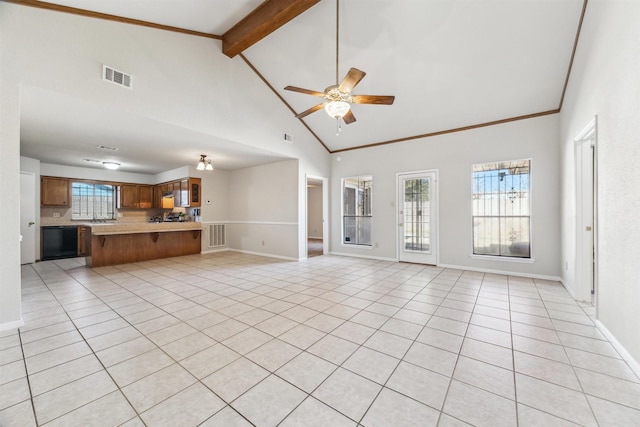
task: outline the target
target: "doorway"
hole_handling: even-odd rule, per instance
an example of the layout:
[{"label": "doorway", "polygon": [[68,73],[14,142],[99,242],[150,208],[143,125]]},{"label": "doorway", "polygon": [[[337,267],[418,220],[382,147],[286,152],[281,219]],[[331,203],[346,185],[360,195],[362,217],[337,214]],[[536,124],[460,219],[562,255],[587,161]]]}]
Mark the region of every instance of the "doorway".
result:
[{"label": "doorway", "polygon": [[36,245],[36,237],[35,216],[36,212],[35,205],[35,174],[21,171],[20,176],[20,220],[21,250],[21,264],[35,263]]},{"label": "doorway", "polygon": [[596,215],[597,195],[596,128],[596,120],[595,117],[575,139],[575,204],[576,218],[575,239],[576,245],[575,256],[576,300],[590,302],[595,305],[596,301],[597,281],[597,220]]},{"label": "doorway", "polygon": [[328,253],[328,225],[326,220],[328,213],[328,187],[326,183],[327,179],[322,177],[317,177],[307,176],[306,182],[307,190],[307,200],[306,209],[307,213],[306,217],[307,221],[307,257],[313,257],[322,255]]},{"label": "doorway", "polygon": [[398,174],[398,222],[399,226],[398,235],[398,261],[403,262],[437,265],[438,232],[437,203],[438,199],[437,176],[437,171],[418,172]]}]

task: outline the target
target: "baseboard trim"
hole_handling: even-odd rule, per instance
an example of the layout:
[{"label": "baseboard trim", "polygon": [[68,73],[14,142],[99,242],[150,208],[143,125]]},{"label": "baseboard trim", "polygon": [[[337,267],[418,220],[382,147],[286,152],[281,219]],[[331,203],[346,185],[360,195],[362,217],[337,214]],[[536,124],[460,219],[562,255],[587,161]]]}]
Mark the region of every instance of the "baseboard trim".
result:
[{"label": "baseboard trim", "polygon": [[463,266],[447,264],[438,264],[437,266],[439,267],[478,272],[484,273],[506,275],[510,276],[530,278],[560,282],[561,278],[558,276],[553,276],[525,273],[516,272],[500,270],[478,268],[467,266]]},{"label": "baseboard trim", "polygon": [[230,249],[228,248],[220,248],[216,249],[209,249],[205,251],[201,251],[201,254],[205,254],[221,252],[230,251]]},{"label": "baseboard trim", "polygon": [[367,259],[386,261],[394,262],[398,262],[399,261],[395,258],[380,257],[363,255],[346,253],[334,252],[330,252],[331,255],[350,257],[356,258]]},{"label": "baseboard trim", "polygon": [[576,301],[578,301],[573,292],[567,285],[566,281],[562,278],[560,280],[564,288],[571,297],[573,299]]},{"label": "baseboard trim", "polygon": [[630,369],[640,378],[640,365],[626,349],[615,337],[600,321],[596,319],[595,323],[598,328],[603,334],[611,343],[621,356],[625,362],[629,365]]},{"label": "baseboard trim", "polygon": [[280,259],[290,261],[299,261],[299,259],[297,258],[265,253],[250,251],[235,249],[227,249],[230,251],[241,253],[266,257]]},{"label": "baseboard trim", "polygon": [[4,331],[14,329],[16,329],[24,325],[24,322],[22,318],[18,320],[4,323],[0,324],[0,331]]}]

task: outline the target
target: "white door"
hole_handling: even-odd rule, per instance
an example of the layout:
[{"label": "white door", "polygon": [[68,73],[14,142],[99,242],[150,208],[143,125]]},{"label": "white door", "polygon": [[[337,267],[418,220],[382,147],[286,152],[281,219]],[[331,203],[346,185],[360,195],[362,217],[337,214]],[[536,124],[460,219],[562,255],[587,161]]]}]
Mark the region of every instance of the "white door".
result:
[{"label": "white door", "polygon": [[594,269],[595,265],[594,242],[595,225],[594,216],[594,148],[593,139],[579,142],[576,148],[576,163],[577,169],[576,192],[576,207],[577,211],[576,234],[577,249],[576,254],[576,274],[577,288],[576,296],[577,300],[593,302],[595,290]]},{"label": "white door", "polygon": [[398,261],[437,265],[437,238],[438,234],[437,223],[437,171],[398,174],[398,222],[399,226]]},{"label": "white door", "polygon": [[20,233],[22,237],[21,246],[21,264],[35,263],[35,243],[36,239],[35,214],[35,175],[30,173],[21,172],[20,177]]}]

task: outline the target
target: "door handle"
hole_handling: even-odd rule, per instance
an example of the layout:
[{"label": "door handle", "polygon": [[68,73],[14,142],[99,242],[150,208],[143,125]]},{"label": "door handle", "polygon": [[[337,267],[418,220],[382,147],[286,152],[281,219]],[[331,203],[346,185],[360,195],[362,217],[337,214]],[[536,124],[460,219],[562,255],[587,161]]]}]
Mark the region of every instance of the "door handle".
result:
[{"label": "door handle", "polygon": [[590,226],[586,226],[585,229],[587,231],[592,231],[592,227]]},{"label": "door handle", "polygon": [[36,223],[32,221],[31,220],[28,224],[29,227],[35,224]]},{"label": "door handle", "polygon": [[404,224],[403,223],[399,223],[399,225],[401,228]]}]

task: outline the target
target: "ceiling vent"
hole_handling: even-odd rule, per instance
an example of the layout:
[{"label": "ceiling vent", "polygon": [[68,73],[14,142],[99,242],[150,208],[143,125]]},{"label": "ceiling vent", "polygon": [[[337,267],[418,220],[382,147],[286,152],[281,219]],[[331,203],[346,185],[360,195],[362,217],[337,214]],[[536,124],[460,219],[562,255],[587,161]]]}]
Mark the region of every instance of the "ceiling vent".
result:
[{"label": "ceiling vent", "polygon": [[107,151],[118,151],[119,149],[119,148],[107,146],[105,145],[98,145],[98,148]]},{"label": "ceiling vent", "polygon": [[131,89],[132,87],[132,76],[123,72],[114,69],[103,64],[103,80],[111,82],[117,85]]}]

